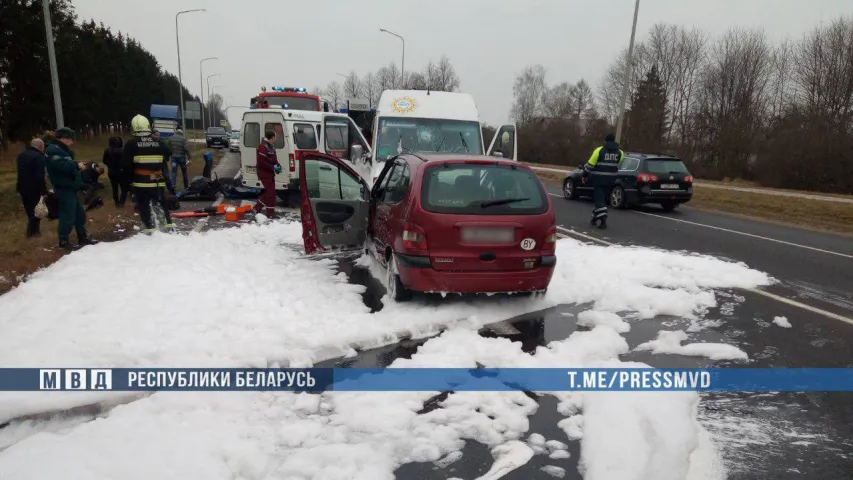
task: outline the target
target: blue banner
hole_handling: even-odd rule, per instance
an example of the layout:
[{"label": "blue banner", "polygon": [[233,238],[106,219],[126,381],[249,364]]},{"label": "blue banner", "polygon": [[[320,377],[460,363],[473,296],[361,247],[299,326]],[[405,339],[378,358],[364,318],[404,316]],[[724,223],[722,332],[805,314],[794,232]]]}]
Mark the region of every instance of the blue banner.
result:
[{"label": "blue banner", "polygon": [[0,368],[0,391],[288,391],[311,392],[334,391],[522,391],[539,392],[562,391],[709,391],[776,392],[853,391],[853,368],[786,368],[632,369],[559,369],[486,368],[480,369],[446,368],[352,369],[342,368],[276,369],[159,368],[155,369],[98,368],[78,368],[22,369]]}]

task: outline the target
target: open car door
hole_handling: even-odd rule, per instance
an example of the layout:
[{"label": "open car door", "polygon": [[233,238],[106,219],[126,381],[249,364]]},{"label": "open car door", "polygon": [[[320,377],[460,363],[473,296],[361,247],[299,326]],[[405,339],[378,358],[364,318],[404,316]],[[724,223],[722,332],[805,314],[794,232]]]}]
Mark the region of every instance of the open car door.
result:
[{"label": "open car door", "polygon": [[303,227],[303,241],[306,254],[313,254],[335,249],[344,250],[362,248],[366,239],[370,202],[368,185],[360,175],[347,162],[332,155],[312,152],[307,152],[299,158],[301,210],[301,220]]},{"label": "open car door", "polygon": [[517,148],[517,129],[515,124],[510,124],[502,125],[495,134],[487,151],[487,155],[494,156],[514,161],[518,161]]}]

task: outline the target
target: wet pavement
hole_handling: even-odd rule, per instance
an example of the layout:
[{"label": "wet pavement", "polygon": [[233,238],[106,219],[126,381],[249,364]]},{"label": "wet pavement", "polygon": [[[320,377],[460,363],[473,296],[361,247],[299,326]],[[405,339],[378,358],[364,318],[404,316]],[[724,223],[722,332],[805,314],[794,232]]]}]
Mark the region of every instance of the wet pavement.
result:
[{"label": "wet pavement", "polygon": [[[729,472],[728,478],[769,480],[802,478],[853,479],[853,393],[702,393],[698,419],[712,435]],[[851,340],[833,334],[833,327],[839,327],[829,319],[825,325],[800,324],[791,329],[782,329],[771,324],[766,311],[795,318],[797,311],[786,312],[766,298],[746,292],[718,291],[719,306],[708,312],[704,329],[691,334],[691,342],[716,342],[733,344],[747,352],[751,360],[748,365],[738,362],[713,362],[705,358],[633,352],[619,357],[624,361],[638,361],[660,368],[826,366],[849,366]],[[576,324],[577,315],[591,305],[561,305],[507,320],[510,329],[485,326],[479,333],[486,337],[502,336],[520,344],[527,353],[550,342],[565,339],[575,331],[587,329]],[[569,440],[557,424],[566,417],[557,412],[557,401],[553,396],[529,394],[540,404],[536,413],[529,417],[530,429],[521,440],[534,433],[568,444],[570,458],[553,460],[546,455],[536,455],[526,464],[501,479],[546,479],[554,478],[540,469],[550,464],[565,469],[565,479],[582,479],[578,469],[580,442]],[[487,472],[493,463],[489,447],[474,441],[467,441],[460,458],[454,462],[414,463],[401,466],[395,474],[402,479],[420,479],[475,478]],[[399,358],[410,358],[428,339],[402,341],[385,347],[360,352],[357,356],[323,362],[317,367],[358,368],[386,367]],[[660,330],[688,329],[692,322],[676,317],[659,316],[653,319],[629,320],[632,329],[623,335],[631,348],[655,338]],[[381,310],[384,287],[367,269],[353,265],[352,260],[341,259],[338,266],[353,282],[367,287],[363,295],[365,304],[375,311]],[[799,337],[802,349],[782,351],[774,345],[784,344],[791,335]],[[446,394],[430,402],[429,409],[440,408]],[[441,299],[419,299],[430,303]]]},{"label": "wet pavement", "polygon": [[[703,393],[698,412],[700,422],[711,433],[729,471],[728,479],[853,479],[853,394],[843,393]],[[717,291],[719,307],[707,312],[704,330],[692,332],[690,342],[718,342],[736,345],[748,354],[751,362],[711,362],[705,358],[632,352],[620,357],[624,361],[640,361],[659,368],[722,367],[853,367],[853,336],[849,325],[752,292]],[[843,256],[829,266],[832,278],[817,276],[828,260],[812,252],[794,251],[796,257],[780,265],[779,260],[792,254],[786,249],[697,226],[673,222],[666,235],[648,228],[652,220],[631,212],[614,212],[615,229],[602,238],[613,242],[707,253],[763,269],[783,280],[770,290],[786,297],[814,304],[819,308],[845,315],[853,311],[853,301],[845,287],[853,277]],[[488,326],[479,332],[485,336],[502,336],[520,343],[524,351],[530,352],[553,341],[564,339],[579,329],[575,317],[590,305],[562,305],[501,322],[504,327]],[[556,424],[565,417],[556,411],[557,400],[549,395],[535,396],[540,408],[529,418],[530,429],[521,441],[534,432],[569,445],[569,459],[552,459],[545,455],[536,455],[525,465],[501,478],[508,479],[550,479],[540,468],[549,465],[565,468],[565,479],[578,479],[579,441],[570,441]],[[400,479],[474,478],[487,472],[494,461],[487,446],[468,440],[459,459],[453,462],[414,463],[401,466],[396,473]],[[752,224],[684,209],[674,217],[767,236],[785,236],[787,240],[848,253],[846,245],[835,238]],[[385,347],[364,351],[351,358],[330,360],[317,367],[360,368],[386,367],[399,358],[410,358],[428,339],[403,341]],[[660,330],[687,330],[692,323],[679,318],[660,316],[650,320],[629,320],[631,331],[623,335],[631,348],[655,338]],[[383,286],[367,269],[355,266],[352,258],[340,258],[337,266],[353,283],[365,286],[363,300],[373,313],[382,309]],[[561,226],[586,225],[588,204],[555,200]],[[179,229],[201,231],[238,225],[218,217],[178,220]],[[220,163],[221,177],[240,169],[237,155],[226,154]],[[787,316],[794,326],[788,330],[771,324],[774,316]],[[211,202],[182,202],[185,211],[209,206]],[[419,297],[415,301],[438,306],[444,301],[439,297]],[[439,408],[446,395],[433,399],[425,408]],[[281,213],[297,216],[297,210],[280,208]],[[580,229],[585,235],[600,235]]]}]

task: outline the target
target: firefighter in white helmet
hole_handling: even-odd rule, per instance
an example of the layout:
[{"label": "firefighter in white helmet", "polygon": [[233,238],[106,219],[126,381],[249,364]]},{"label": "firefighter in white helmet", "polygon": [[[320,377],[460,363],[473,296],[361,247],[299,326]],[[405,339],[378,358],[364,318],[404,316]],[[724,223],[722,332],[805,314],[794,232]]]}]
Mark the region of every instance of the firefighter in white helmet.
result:
[{"label": "firefighter in white helmet", "polygon": [[168,189],[174,195],[174,189],[168,177],[167,163],[169,158],[169,152],[164,143],[152,137],[151,127],[148,119],[140,114],[132,119],[131,125],[134,138],[125,145],[122,158],[123,168],[130,180],[136,202],[136,207],[144,224],[144,233],[149,234],[153,233],[156,228],[151,206],[156,206],[162,209],[164,219],[162,227],[166,231],[174,231],[174,225],[165,201],[164,190]]}]

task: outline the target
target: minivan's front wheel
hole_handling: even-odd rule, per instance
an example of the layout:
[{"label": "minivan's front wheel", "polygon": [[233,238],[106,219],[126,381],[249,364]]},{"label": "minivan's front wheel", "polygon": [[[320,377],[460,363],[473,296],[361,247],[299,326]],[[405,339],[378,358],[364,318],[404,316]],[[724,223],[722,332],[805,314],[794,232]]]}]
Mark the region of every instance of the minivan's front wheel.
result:
[{"label": "minivan's front wheel", "polygon": [[412,296],[412,292],[403,285],[400,279],[395,255],[392,253],[389,258],[386,270],[387,271],[386,288],[388,296],[395,302],[404,302],[410,300]]}]

